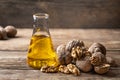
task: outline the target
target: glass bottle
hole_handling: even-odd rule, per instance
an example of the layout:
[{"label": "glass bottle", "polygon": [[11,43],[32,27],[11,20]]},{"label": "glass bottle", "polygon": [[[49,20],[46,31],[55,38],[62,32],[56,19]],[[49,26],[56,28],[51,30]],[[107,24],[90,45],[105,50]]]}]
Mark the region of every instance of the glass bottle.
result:
[{"label": "glass bottle", "polygon": [[45,13],[38,13],[33,15],[34,23],[33,28],[33,32],[29,47],[28,49],[27,60],[29,66],[35,68],[35,69],[39,69],[43,66],[56,66],[58,65],[58,61],[57,56],[53,48],[53,47],[50,34],[48,27],[48,21],[49,15]]}]

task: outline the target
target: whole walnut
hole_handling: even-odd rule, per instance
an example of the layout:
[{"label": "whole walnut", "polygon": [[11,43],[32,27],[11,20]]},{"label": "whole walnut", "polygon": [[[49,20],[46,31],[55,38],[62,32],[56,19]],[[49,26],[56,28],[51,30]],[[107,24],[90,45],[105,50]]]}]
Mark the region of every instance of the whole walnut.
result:
[{"label": "whole walnut", "polygon": [[66,51],[65,49],[66,45],[62,44],[58,46],[56,52],[57,52],[58,58],[60,64],[63,65],[71,63],[73,58],[72,57],[70,53],[71,52]]},{"label": "whole walnut", "polygon": [[17,29],[13,26],[10,25],[5,27],[5,31],[7,32],[7,36],[10,37],[15,37],[15,36],[17,33]]},{"label": "whole walnut", "polygon": [[106,62],[106,60],[105,55],[100,52],[95,52],[95,54],[94,52],[90,58],[90,61],[92,65],[97,66],[98,66]]},{"label": "whole walnut", "polygon": [[0,41],[2,39],[1,30],[0,32]]},{"label": "whole walnut", "polygon": [[77,40],[72,40],[70,41],[66,44],[66,45],[65,49],[71,53],[73,47],[78,47],[76,46],[83,47],[84,47],[84,45],[83,41]]},{"label": "whole walnut", "polygon": [[4,40],[8,39],[7,34],[5,30],[1,25],[0,28],[0,39]]},{"label": "whole walnut", "polygon": [[88,51],[92,53],[99,52],[100,52],[105,55],[106,55],[106,49],[102,44],[98,43],[94,43],[89,47]]},{"label": "whole walnut", "polygon": [[107,56],[106,59],[106,63],[109,64],[111,65],[109,66],[116,67],[117,67],[117,64],[114,58]]},{"label": "whole walnut", "polygon": [[76,65],[80,70],[84,72],[88,72],[92,70],[93,68],[93,67],[89,60],[78,60],[77,62],[76,60]]},{"label": "whole walnut", "polygon": [[110,67],[110,65],[108,64],[103,64],[99,66],[94,66],[94,71],[99,74],[103,74],[108,72]]}]

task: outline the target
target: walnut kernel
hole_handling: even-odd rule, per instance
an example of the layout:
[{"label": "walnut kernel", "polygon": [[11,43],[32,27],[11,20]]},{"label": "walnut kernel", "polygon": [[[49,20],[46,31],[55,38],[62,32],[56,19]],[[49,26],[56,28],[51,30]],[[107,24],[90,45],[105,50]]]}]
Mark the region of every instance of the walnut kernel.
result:
[{"label": "walnut kernel", "polygon": [[43,66],[42,68],[41,66],[41,71],[47,73],[53,73],[58,72],[58,68],[53,66]]},{"label": "walnut kernel", "polygon": [[83,55],[83,51],[78,45],[75,49],[75,47],[72,48],[71,55],[74,59],[79,60]]},{"label": "walnut kernel", "polygon": [[58,70],[60,70],[58,71],[66,74],[69,74],[70,72],[68,68],[66,68],[68,67],[64,65],[60,65]]},{"label": "walnut kernel", "polygon": [[78,68],[73,64],[68,64],[67,67],[72,74],[73,72],[73,74],[78,76],[79,74],[80,76],[80,72]]}]

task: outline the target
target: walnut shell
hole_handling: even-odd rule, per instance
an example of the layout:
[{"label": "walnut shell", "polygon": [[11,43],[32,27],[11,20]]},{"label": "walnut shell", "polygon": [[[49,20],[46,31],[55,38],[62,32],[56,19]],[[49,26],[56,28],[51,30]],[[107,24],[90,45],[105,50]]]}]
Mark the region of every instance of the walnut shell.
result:
[{"label": "walnut shell", "polygon": [[102,64],[106,62],[106,60],[105,55],[104,55],[100,52],[95,52],[95,54],[94,52],[90,58],[90,61],[92,65],[97,66]]},{"label": "walnut shell", "polygon": [[89,60],[78,60],[80,61],[76,61],[76,65],[80,70],[84,72],[88,72],[92,70],[93,66],[91,64]]},{"label": "walnut shell", "polygon": [[94,66],[94,71],[99,74],[103,74],[108,72],[110,67],[110,65],[108,64],[103,64],[99,66]]},{"label": "walnut shell", "polygon": [[94,43],[89,47],[88,51],[92,53],[99,52],[100,52],[105,55],[106,55],[106,49],[102,44],[98,43]]},{"label": "walnut shell", "polygon": [[109,64],[111,65],[109,66],[116,67],[117,65],[117,64],[114,58],[110,57],[107,56],[106,59],[106,63]]},{"label": "walnut shell", "polygon": [[62,65],[68,64],[71,63],[73,58],[72,59],[71,53],[65,50],[66,45],[63,44],[58,46],[56,51],[58,56],[59,63]]},{"label": "walnut shell", "polygon": [[0,30],[0,41],[2,38],[2,34]]},{"label": "walnut shell", "polygon": [[0,39],[6,40],[7,38],[8,40],[7,34],[4,28],[0,26]]},{"label": "walnut shell", "polygon": [[10,37],[15,37],[15,36],[17,33],[17,29],[13,26],[9,26],[11,25],[7,26],[6,25],[5,29],[7,33],[7,36]]},{"label": "walnut shell", "polygon": [[84,47],[84,45],[83,41],[77,40],[71,40],[73,41],[69,41],[66,45],[66,48],[65,49],[70,52],[71,52],[72,48],[75,47],[79,46],[80,47]]}]

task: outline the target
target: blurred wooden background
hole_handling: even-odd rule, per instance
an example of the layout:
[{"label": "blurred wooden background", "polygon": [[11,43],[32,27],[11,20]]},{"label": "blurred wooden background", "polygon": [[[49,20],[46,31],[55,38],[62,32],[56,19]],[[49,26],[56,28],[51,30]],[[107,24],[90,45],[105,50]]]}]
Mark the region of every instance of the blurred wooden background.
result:
[{"label": "blurred wooden background", "polygon": [[14,25],[21,28],[28,27],[32,27],[33,21],[32,16],[34,13],[43,12],[48,12],[46,13],[50,14],[50,28],[120,28],[120,0],[0,0],[0,25],[5,26],[11,24],[9,25]]}]

